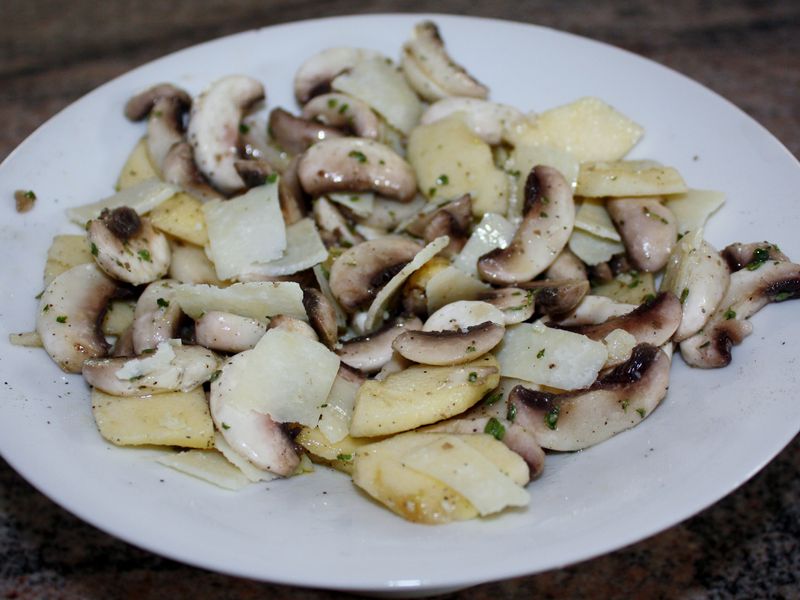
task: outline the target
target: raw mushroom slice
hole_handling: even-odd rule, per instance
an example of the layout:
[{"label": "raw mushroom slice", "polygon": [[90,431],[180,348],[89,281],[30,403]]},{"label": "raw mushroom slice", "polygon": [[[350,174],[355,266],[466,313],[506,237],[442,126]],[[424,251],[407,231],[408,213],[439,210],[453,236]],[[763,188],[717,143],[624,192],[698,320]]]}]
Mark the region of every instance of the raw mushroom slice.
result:
[{"label": "raw mushroom slice", "polygon": [[276,315],[269,322],[268,330],[277,329],[302,336],[313,341],[319,341],[318,335],[312,327],[306,321],[287,315]]},{"label": "raw mushroom slice", "polygon": [[322,140],[343,137],[344,135],[339,129],[295,116],[281,108],[276,108],[271,111],[269,118],[269,126],[271,134],[280,147],[291,154],[300,154],[312,145]]},{"label": "raw mushroom slice", "polygon": [[338,93],[329,93],[314,97],[304,105],[302,112],[303,118],[316,121],[332,127],[351,130],[356,137],[372,139],[377,140],[380,136],[380,121],[368,104],[357,98]]},{"label": "raw mushroom slice", "polygon": [[337,47],[324,50],[306,60],[297,71],[294,80],[294,94],[300,104],[305,104],[313,97],[330,91],[330,82],[338,75],[354,66],[360,61],[376,58],[383,58],[382,54],[374,50],[348,47]]},{"label": "raw mushroom slice", "polygon": [[621,316],[613,317],[601,323],[592,325],[561,326],[561,328],[584,335],[593,340],[601,341],[609,334],[616,329],[621,329],[634,336],[638,344],[645,343],[660,346],[667,342],[678,328],[682,315],[680,301],[672,292],[660,292],[656,298],[643,304],[632,311]]},{"label": "raw mushroom slice", "polygon": [[771,302],[779,302],[800,297],[800,265],[785,261],[768,259],[764,262],[749,263],[747,267],[731,274],[729,286],[717,309],[700,332],[680,343],[681,354],[685,361],[692,366],[703,368],[715,368],[727,366],[731,361],[731,347],[737,345],[752,332],[752,324],[748,319],[767,304]]},{"label": "raw mushroom slice", "polygon": [[320,197],[313,202],[313,212],[315,221],[319,228],[323,240],[328,247],[338,245],[350,247],[355,246],[365,241],[365,238],[354,230],[352,225],[332,202],[325,197]]},{"label": "raw mushroom slice", "polygon": [[199,169],[217,189],[226,194],[231,194],[245,188],[244,183],[233,165],[239,156],[239,130],[243,112],[256,103],[264,99],[265,95],[264,88],[261,83],[250,77],[239,75],[231,75],[218,80],[196,99],[193,105],[187,130],[187,138],[193,149],[195,161]]},{"label": "raw mushroom slice", "polygon": [[406,72],[413,71],[408,83],[426,100],[434,101],[446,96],[461,96],[477,98],[487,98],[489,89],[474,78],[451,58],[447,52],[437,26],[432,21],[425,21],[415,26],[411,40],[404,45],[402,63],[403,68]]},{"label": "raw mushroom slice", "polygon": [[441,251],[441,255],[450,258],[459,253],[463,248],[469,238],[472,224],[472,216],[471,199],[468,193],[456,200],[452,201],[429,213],[421,214],[404,228],[408,233],[423,238],[426,243],[430,242],[437,238],[445,235],[449,237],[450,243],[445,249]]},{"label": "raw mushroom slice", "polygon": [[479,296],[478,300],[489,303],[497,308],[502,312],[506,325],[517,324],[528,320],[533,316],[536,306],[534,295],[533,291],[516,287],[505,287],[507,288],[494,289]]},{"label": "raw mushroom slice", "polygon": [[286,226],[292,225],[305,217],[308,211],[308,203],[298,177],[297,169],[300,157],[293,157],[283,171],[279,180],[279,199],[281,211]]},{"label": "raw mushroom slice", "polygon": [[393,349],[406,358],[418,363],[441,366],[467,363],[484,355],[494,348],[502,339],[505,332],[505,326],[488,321],[459,331],[407,331],[398,336],[392,344]]},{"label": "raw mushroom slice", "polygon": [[178,330],[182,313],[179,304],[172,299],[172,287],[180,282],[169,279],[156,281],[148,285],[137,301],[134,311],[134,321],[132,327],[132,342],[135,355],[140,355],[146,350],[153,350],[161,343],[177,337]]},{"label": "raw mushroom slice", "polygon": [[338,257],[331,268],[329,282],[333,295],[345,310],[351,313],[369,306],[382,287],[421,251],[421,246],[412,240],[398,236],[387,236],[378,239],[361,243],[349,249]]},{"label": "raw mushroom slice", "polygon": [[494,284],[509,285],[532,280],[549,266],[566,245],[574,225],[575,209],[571,187],[556,169],[541,165],[533,168],[525,182],[525,202],[523,219],[509,246],[503,249],[496,248],[478,259],[478,272],[484,280]]},{"label": "raw mushroom slice", "polygon": [[572,312],[565,316],[559,315],[552,320],[562,326],[593,325],[602,323],[613,317],[618,317],[629,313],[638,307],[636,305],[617,302],[610,298],[604,296],[590,295],[586,295],[581,302]]},{"label": "raw mushroom slice", "polygon": [[534,293],[536,305],[536,311],[540,314],[554,316],[567,314],[573,311],[581,302],[590,290],[590,283],[585,279],[570,280],[545,280],[522,283],[518,286]]},{"label": "raw mushroom slice", "polygon": [[269,181],[273,181],[277,174],[272,166],[266,161],[262,159],[238,159],[234,161],[234,168],[241,178],[247,188],[257,187],[263,185]]},{"label": "raw mushroom slice", "polygon": [[235,383],[226,372],[235,371],[230,367],[238,361],[246,361],[246,351],[231,358],[222,368],[221,375],[211,383],[209,402],[211,415],[216,427],[233,450],[259,468],[287,477],[295,472],[300,462],[300,458],[291,440],[280,424],[276,422],[268,415],[237,407],[235,401],[236,388]]},{"label": "raw mushroom slice", "polygon": [[398,319],[393,323],[385,326],[380,330],[365,336],[348,340],[336,351],[343,363],[365,373],[374,373],[378,371],[392,359],[393,355],[392,345],[395,339],[405,331],[414,331],[422,328],[422,321],[416,317]]},{"label": "raw mushroom slice", "polygon": [[503,326],[506,322],[506,317],[500,309],[485,301],[472,301],[462,300],[447,304],[431,314],[421,330],[428,332],[435,332],[446,331],[455,332],[488,322],[494,323]]},{"label": "raw mushroom slice", "polygon": [[761,242],[745,244],[739,243],[730,244],[720,253],[730,268],[731,272],[738,271],[755,262],[766,262],[764,256],[768,256],[768,260],[777,261],[784,261],[791,262],[789,258],[775,245],[765,241]]},{"label": "raw mushroom slice", "polygon": [[85,359],[107,356],[109,345],[102,334],[99,326],[108,303],[118,290],[118,284],[106,275],[94,263],[87,263],[72,268],[59,275],[47,286],[40,300],[36,323],[36,330],[46,351],[61,369],[69,373],[80,373]]},{"label": "raw mushroom slice", "polygon": [[121,207],[110,211],[104,210],[98,219],[91,220],[87,225],[87,236],[97,263],[109,276],[135,285],[139,285],[152,282],[164,276],[168,271],[171,258],[171,251],[166,236],[153,228],[148,219],[139,216],[132,208]]},{"label": "raw mushroom slice", "polygon": [[309,322],[319,337],[320,341],[330,348],[334,348],[338,340],[338,331],[337,318],[334,306],[320,290],[313,288],[307,288],[303,290],[303,298],[302,302],[308,316]]},{"label": "raw mushroom slice", "polygon": [[503,141],[506,133],[512,124],[524,118],[524,114],[514,107],[477,98],[459,97],[448,97],[440,100],[431,105],[422,116],[420,122],[422,124],[429,124],[456,114],[463,119],[466,125],[479,137],[488,144],[496,145]]},{"label": "raw mushroom slice", "polygon": [[184,116],[191,106],[191,98],[187,92],[170,84],[159,84],[144,91],[129,100],[125,108],[125,115],[130,119],[135,121],[148,117],[146,144],[151,163],[161,172],[164,160],[172,146],[183,141],[184,131],[183,122]]},{"label": "raw mushroom slice", "polygon": [[588,279],[587,269],[585,265],[569,248],[565,248],[548,268],[545,272],[545,279],[558,280],[573,279],[577,280]]},{"label": "raw mushroom slice", "polygon": [[195,336],[197,344],[213,350],[235,353],[242,352],[253,348],[267,331],[267,325],[255,319],[221,311],[209,311],[195,321]]},{"label": "raw mushroom slice", "polygon": [[619,232],[628,255],[635,268],[648,272],[656,272],[664,267],[673,249],[677,235],[677,226],[675,217],[667,207],[663,206],[658,198],[615,198],[607,201],[606,208],[614,224]]},{"label": "raw mushroom slice", "polygon": [[82,371],[84,377],[89,384],[108,394],[116,396],[141,396],[149,394],[176,391],[188,391],[197,387],[210,379],[219,366],[218,359],[212,351],[198,346],[172,346],[166,342],[162,342],[155,353],[138,356],[132,359],[126,358],[107,358],[89,359],[84,362]]},{"label": "raw mushroom slice", "polygon": [[509,405],[516,413],[515,422],[533,433],[543,448],[561,451],[574,451],[583,449],[608,439],[614,435],[636,425],[653,411],[666,394],[668,386],[670,361],[666,354],[657,347],[647,344],[640,344],[635,347],[629,360],[601,378],[587,389],[559,394],[532,390],[522,386],[514,387],[509,396]]},{"label": "raw mushroom slice", "polygon": [[206,201],[223,198],[221,194],[213,188],[209,184],[197,167],[194,160],[192,148],[187,142],[181,142],[172,146],[170,150],[165,157],[161,167],[164,180],[178,186],[191,195],[196,197],[202,201]]},{"label": "raw mushroom slice", "polygon": [[301,158],[298,165],[298,177],[302,187],[309,195],[316,196],[332,192],[363,192],[372,191],[388,198],[407,203],[413,200],[416,194],[416,178],[413,168],[401,157],[387,146],[372,140],[359,138],[338,138],[324,140],[310,147]]}]

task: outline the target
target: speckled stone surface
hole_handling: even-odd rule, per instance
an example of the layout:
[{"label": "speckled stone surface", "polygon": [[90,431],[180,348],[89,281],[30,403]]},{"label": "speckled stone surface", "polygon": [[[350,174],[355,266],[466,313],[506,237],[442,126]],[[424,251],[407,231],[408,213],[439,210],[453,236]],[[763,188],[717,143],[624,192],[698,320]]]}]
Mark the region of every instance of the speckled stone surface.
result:
[{"label": "speckled stone surface", "polygon": [[[165,53],[226,34],[281,22],[338,14],[377,12],[444,12],[503,18],[545,25],[612,43],[653,59],[689,75],[734,102],[775,134],[796,156],[800,155],[800,2],[677,0],[668,3],[616,0],[595,3],[589,0],[524,2],[448,0],[439,2],[293,0],[280,2],[232,0],[161,1],[143,0],[96,1],[2,0],[0,10],[0,159],[52,114],[108,79]],[[543,574],[475,587],[446,597],[461,600],[507,598],[800,598],[800,439],[795,439],[770,465],[740,489],[695,517],[641,543],[581,564]],[[8,598],[142,598],[156,600],[178,598],[298,598],[315,600],[348,596],[340,593],[283,587],[233,578],[188,567],[127,545],[88,526],[42,496],[0,460],[0,596]]]}]

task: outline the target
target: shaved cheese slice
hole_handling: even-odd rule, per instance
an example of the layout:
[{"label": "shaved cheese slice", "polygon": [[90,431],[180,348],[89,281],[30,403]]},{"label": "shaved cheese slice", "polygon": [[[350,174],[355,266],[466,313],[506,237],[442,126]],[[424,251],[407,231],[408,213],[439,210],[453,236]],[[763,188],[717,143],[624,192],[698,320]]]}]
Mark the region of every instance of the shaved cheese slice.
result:
[{"label": "shaved cheese slice", "polygon": [[226,490],[238,491],[250,484],[250,480],[243,474],[241,470],[228,461],[223,455],[215,450],[191,450],[189,451],[166,455],[158,458],[157,462],[176,470],[211,483]]},{"label": "shaved cheese slice", "polygon": [[286,249],[284,255],[276,260],[265,263],[258,262],[246,267],[242,275],[246,277],[254,275],[273,276],[279,276],[293,274],[311,267],[326,260],[328,256],[328,252],[319,235],[316,225],[312,219],[306,218],[286,227]]},{"label": "shaved cheese slice", "polygon": [[375,194],[370,192],[362,193],[332,193],[327,196],[331,201],[346,207],[358,216],[367,217],[373,212],[375,199]]},{"label": "shaved cheese slice", "polygon": [[487,213],[482,218],[462,250],[453,260],[453,265],[470,275],[478,277],[477,260],[483,255],[496,248],[506,248],[513,238],[516,227],[501,215],[494,213]]},{"label": "shaved cheese slice", "polygon": [[148,212],[176,194],[180,191],[178,187],[164,182],[156,178],[152,178],[122,190],[114,195],[97,202],[73,208],[67,210],[68,217],[74,222],[82,226],[88,221],[99,217],[104,209],[112,210],[124,206],[131,208],[141,215]]},{"label": "shaved cheese slice", "polygon": [[230,279],[246,273],[255,263],[264,263],[281,257],[287,244],[285,228],[278,197],[278,183],[274,182],[253,188],[243,195],[227,200],[213,200],[203,205],[209,240],[208,252],[220,279]]},{"label": "shaved cheese slice", "polygon": [[416,449],[402,456],[402,463],[415,470],[439,480],[463,496],[484,516],[498,512],[509,506],[525,506],[529,504],[530,497],[527,491],[515,483],[492,462],[475,449],[454,435],[448,435]]},{"label": "shaved cheese slice", "polygon": [[223,375],[230,388],[225,391],[232,405],[243,411],[251,410],[268,415],[277,422],[292,422],[314,427],[319,422],[321,407],[328,397],[339,367],[339,357],[321,344],[302,335],[279,329],[273,329],[267,331],[255,347],[241,360],[226,364]]},{"label": "shaved cheese slice", "polygon": [[445,305],[461,300],[475,300],[483,294],[491,290],[491,286],[480,281],[476,278],[451,265],[434,274],[426,284],[425,292],[427,301],[427,306],[429,315]]},{"label": "shaved cheese slice", "polygon": [[575,219],[574,227],[604,239],[620,242],[621,238],[612,221],[605,207],[605,203],[601,200],[592,198],[588,198],[584,200],[576,214]]},{"label": "shaved cheese slice", "polygon": [[281,477],[278,475],[259,468],[255,466],[234,450],[225,440],[221,433],[215,432],[214,444],[216,449],[233,465],[240,470],[243,475],[251,482],[269,481]]},{"label": "shaved cheese slice", "polygon": [[158,344],[157,349],[155,353],[144,358],[135,358],[128,361],[120,369],[115,372],[115,376],[121,380],[127,380],[138,379],[155,372],[164,371],[169,368],[175,356],[175,352],[172,348],[173,342],[177,345],[181,345],[181,340],[170,340],[170,342],[162,342]]},{"label": "shaved cheese slice", "polygon": [[590,386],[607,360],[608,352],[605,345],[601,342],[594,341],[583,335],[567,331],[550,328],[539,322],[534,323],[524,323],[508,327],[496,355],[500,364],[501,376],[512,377],[565,390],[579,389]]},{"label": "shaved cheese slice", "polygon": [[35,330],[30,332],[10,333],[9,336],[9,342],[13,345],[23,347],[41,348],[43,345],[40,335]]},{"label": "shaved cheese slice", "polygon": [[518,172],[518,188],[518,202],[521,208],[524,198],[524,184],[531,170],[538,165],[544,165],[552,167],[558,170],[569,184],[574,187],[579,173],[580,163],[577,158],[562,148],[543,142],[539,139],[522,138],[515,146],[507,162],[507,172]]},{"label": "shaved cheese slice", "polygon": [[630,357],[633,349],[636,345],[636,338],[625,330],[621,329],[615,329],[608,334],[603,340],[606,345],[608,352],[608,361],[609,365],[615,365],[627,361]]},{"label": "shaved cheese slice", "polygon": [[417,123],[422,113],[422,105],[418,97],[408,84],[405,78],[391,62],[385,58],[375,58],[362,61],[334,79],[331,83],[332,89],[348,94],[367,103],[391,125],[407,135]]},{"label": "shaved cheese slice", "polygon": [[209,311],[222,311],[267,322],[270,316],[282,314],[308,320],[302,301],[303,293],[299,284],[295,282],[252,282],[235,284],[225,288],[204,284],[181,284],[174,287],[173,298],[180,306],[183,312],[196,320]]},{"label": "shaved cheese slice", "polygon": [[411,274],[425,264],[449,244],[449,236],[441,236],[432,241],[419,251],[411,261],[407,264],[379,291],[368,310],[365,322],[365,331],[375,331],[385,319],[384,314],[393,296],[402,286]]},{"label": "shaved cheese slice", "polygon": [[608,261],[614,255],[625,251],[624,245],[621,242],[603,238],[579,229],[574,229],[570,237],[568,244],[571,251],[587,265],[596,265],[600,263]]},{"label": "shaved cheese slice", "polygon": [[677,170],[671,167],[660,166],[652,161],[620,161],[616,162],[582,162],[575,191],[575,195],[587,197],[623,197],[654,196],[683,193],[688,189],[683,179]]},{"label": "shaved cheese slice", "polygon": [[690,231],[702,229],[709,218],[725,201],[725,196],[722,192],[706,190],[690,190],[685,193],[668,197],[665,201],[665,206],[676,216],[678,233],[685,234]]},{"label": "shaved cheese slice", "polygon": [[342,440],[348,435],[357,393],[361,385],[358,381],[354,381],[337,374],[327,398],[321,408],[321,416],[319,422],[319,429],[329,442],[336,443]]}]

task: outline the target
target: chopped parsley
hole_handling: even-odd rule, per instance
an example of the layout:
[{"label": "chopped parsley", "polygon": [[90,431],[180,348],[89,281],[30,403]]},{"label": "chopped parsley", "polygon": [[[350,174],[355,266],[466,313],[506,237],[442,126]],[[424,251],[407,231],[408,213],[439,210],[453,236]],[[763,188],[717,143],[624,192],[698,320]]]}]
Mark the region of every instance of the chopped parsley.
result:
[{"label": "chopped parsley", "polygon": [[548,218],[549,216],[547,212],[542,211],[540,214],[542,218]]},{"label": "chopped parsley", "polygon": [[343,103],[338,110],[339,115],[340,114],[343,114],[348,110],[349,106],[347,103]]},{"label": "chopped parsley", "polygon": [[337,454],[337,460],[342,461],[351,461],[353,457],[351,453],[339,453],[341,454]]},{"label": "chopped parsley", "polygon": [[745,266],[749,271],[753,271],[758,269],[770,258],[769,251],[764,248],[756,248],[753,253],[753,258],[750,263]]},{"label": "chopped parsley", "polygon": [[42,309],[42,312],[47,312],[52,306],[52,304],[48,303],[49,304],[45,304]]},{"label": "chopped parsley", "polygon": [[32,200],[36,200],[36,195],[32,190],[28,190],[24,192],[23,196],[27,199]]},{"label": "chopped parsley", "polygon": [[491,417],[487,423],[484,429],[484,433],[491,435],[498,440],[502,440],[505,434],[505,428],[495,417]]},{"label": "chopped parsley", "polygon": [[621,407],[623,410],[623,412],[627,412],[627,409],[629,405],[629,401],[630,400],[626,399],[621,402]]},{"label": "chopped parsley", "polygon": [[556,429],[560,411],[558,407],[555,407],[544,415],[544,422],[547,427],[552,430]]},{"label": "chopped parsley", "polygon": [[157,301],[157,305],[162,308],[165,308],[169,307],[170,303],[169,301],[163,298],[158,298]]},{"label": "chopped parsley", "polygon": [[646,414],[646,412],[644,408],[637,408],[636,411],[640,416],[640,418],[644,418]]},{"label": "chopped parsley", "polygon": [[491,393],[486,396],[483,401],[485,405],[492,405],[502,398],[503,394],[499,391]]},{"label": "chopped parsley", "polygon": [[517,408],[515,404],[509,404],[508,407],[506,417],[508,421],[512,422],[515,420],[517,413]]},{"label": "chopped parsley", "polygon": [[449,179],[448,175],[444,174],[441,174],[436,180],[436,184],[440,186],[449,184]]},{"label": "chopped parsley", "polygon": [[476,346],[473,344],[469,344],[471,345],[467,346],[466,351],[468,353],[475,352],[476,350]]},{"label": "chopped parsley", "polygon": [[211,375],[208,380],[209,382],[213,382],[217,380],[223,372],[220,370],[215,370]]},{"label": "chopped parsley", "polygon": [[776,302],[781,302],[786,300],[792,298],[792,293],[790,292],[781,292],[777,294],[776,294],[773,299]]},{"label": "chopped parsley", "polygon": [[656,297],[653,293],[649,293],[643,297],[643,302],[646,302],[644,303],[652,302]]},{"label": "chopped parsley", "polygon": [[473,371],[469,373],[468,378],[468,382],[472,383],[476,382],[478,378],[478,373]]},{"label": "chopped parsley", "polygon": [[66,315],[61,315],[57,317],[56,316],[56,321],[59,323],[63,324],[67,322],[67,318],[68,319]]},{"label": "chopped parsley", "polygon": [[435,187],[431,187],[430,189],[429,187],[428,193],[429,197],[433,198],[436,194],[436,190],[437,191]]},{"label": "chopped parsley", "polygon": [[537,359],[540,359],[544,357],[545,355],[545,348],[543,348],[539,350],[536,356]]},{"label": "chopped parsley", "polygon": [[736,318],[736,312],[734,311],[730,308],[728,308],[723,314],[723,315],[726,320],[730,320]]},{"label": "chopped parsley", "polygon": [[337,105],[337,100],[334,98],[330,98],[327,102],[328,109],[329,108],[335,108]]},{"label": "chopped parsley", "polygon": [[366,155],[362,152],[357,150],[353,150],[349,152],[348,156],[355,159],[356,160],[361,163],[366,163],[367,159]]},{"label": "chopped parsley", "polygon": [[227,423],[223,422],[222,423],[222,428],[225,430],[227,430],[231,428]]},{"label": "chopped parsley", "polygon": [[631,281],[627,284],[627,288],[633,289],[639,286],[642,282],[642,281],[637,270],[630,271]]},{"label": "chopped parsley", "polygon": [[99,252],[97,245],[93,242],[92,242],[90,247],[90,251],[93,256],[98,256]]},{"label": "chopped parsley", "polygon": [[267,176],[265,180],[268,183],[273,183],[277,182],[278,174],[273,172],[268,175]]},{"label": "chopped parsley", "polygon": [[150,252],[146,249],[142,249],[137,252],[138,257],[142,260],[148,262],[152,262],[152,258]]},{"label": "chopped parsley", "polygon": [[242,134],[246,134],[250,131],[250,127],[246,124],[244,123],[240,123],[239,128],[239,132]]},{"label": "chopped parsley", "polygon": [[683,288],[683,289],[680,296],[680,304],[684,304],[689,294],[689,288]]}]

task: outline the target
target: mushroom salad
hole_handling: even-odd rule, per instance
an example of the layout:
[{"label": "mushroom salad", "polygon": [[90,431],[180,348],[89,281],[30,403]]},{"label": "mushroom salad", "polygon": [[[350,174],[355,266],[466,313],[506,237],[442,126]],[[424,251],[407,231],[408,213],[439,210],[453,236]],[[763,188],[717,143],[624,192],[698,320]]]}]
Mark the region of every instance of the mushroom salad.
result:
[{"label": "mushroom salad", "polygon": [[488,99],[489,90],[451,57],[434,22],[416,25],[397,61],[369,48],[329,48],[305,60],[294,76],[295,111],[274,106],[265,118],[265,87],[250,75],[236,74],[212,82],[196,97],[168,82],[133,95],[123,111],[130,121],[146,121],[146,132],[121,170],[115,195],[67,212],[85,232],[56,236],[48,253],[34,333],[12,335],[12,343],[42,347],[66,373],[81,373],[91,388],[92,411],[100,434],[113,445],[165,445],[161,463],[233,491],[260,481],[309,473],[318,464],[334,468],[386,508],[411,521],[436,524],[484,516],[529,504],[527,485],[543,471],[547,451],[580,451],[635,426],[653,412],[666,395],[674,348],[691,367],[716,368],[730,364],[732,349],[753,331],[749,317],[765,305],[800,296],[800,268],[772,242],[734,243],[719,252],[703,238],[704,223],[725,201],[720,192],[689,189],[676,169],[651,161],[624,159],[644,130],[604,101],[589,97],[533,115]]}]

